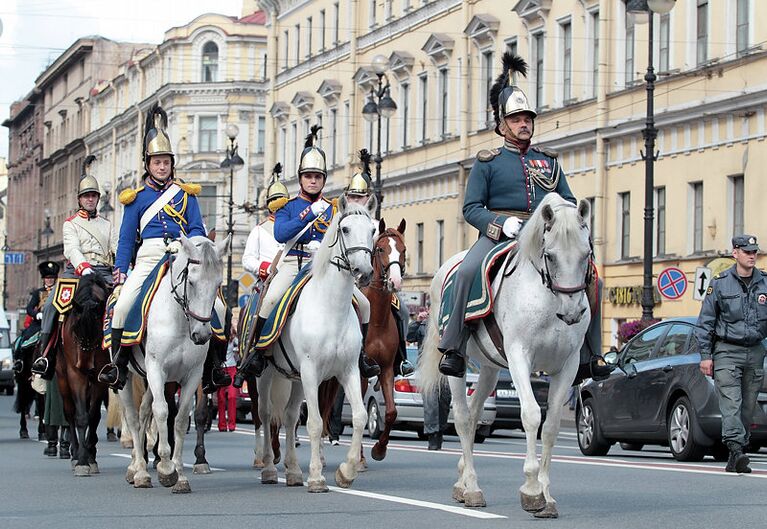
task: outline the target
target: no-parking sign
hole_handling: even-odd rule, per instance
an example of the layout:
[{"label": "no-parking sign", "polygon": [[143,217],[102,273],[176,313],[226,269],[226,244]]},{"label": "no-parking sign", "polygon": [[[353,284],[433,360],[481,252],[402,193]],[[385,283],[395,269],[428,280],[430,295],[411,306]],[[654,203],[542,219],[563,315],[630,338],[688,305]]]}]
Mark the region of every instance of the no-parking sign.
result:
[{"label": "no-parking sign", "polygon": [[687,279],[685,273],[679,269],[674,267],[670,267],[665,269],[659,274],[657,282],[659,292],[664,297],[670,300],[676,300],[681,298],[687,290]]}]

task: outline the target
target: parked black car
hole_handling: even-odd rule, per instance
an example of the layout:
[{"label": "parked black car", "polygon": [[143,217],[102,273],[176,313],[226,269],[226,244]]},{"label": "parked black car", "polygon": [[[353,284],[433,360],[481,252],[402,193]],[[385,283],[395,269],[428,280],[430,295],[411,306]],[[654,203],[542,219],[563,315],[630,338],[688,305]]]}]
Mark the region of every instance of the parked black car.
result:
[{"label": "parked black car", "polygon": [[[615,442],[620,442],[625,449],[640,449],[646,444],[668,446],[675,459],[682,461],[700,461],[709,453],[719,460],[727,459],[727,451],[721,441],[721,416],[713,379],[702,375],[699,369],[700,356],[698,342],[692,337],[695,318],[674,318],[653,325],[630,340],[618,354],[606,355],[607,362],[614,362],[618,368],[605,380],[598,382],[589,379],[581,388],[582,402],[576,408],[579,447],[584,455],[605,456]],[[751,450],[757,450],[767,443],[767,382],[765,382],[759,395],[751,430]]]},{"label": "parked black car", "polygon": [[[501,369],[496,387],[496,417],[491,427],[491,432],[501,429],[523,429],[520,412],[520,404],[517,392],[510,373],[507,369]],[[541,409],[542,420],[541,425],[545,420],[546,416],[549,385],[548,379],[534,374],[531,378],[532,388],[536,399]]]}]

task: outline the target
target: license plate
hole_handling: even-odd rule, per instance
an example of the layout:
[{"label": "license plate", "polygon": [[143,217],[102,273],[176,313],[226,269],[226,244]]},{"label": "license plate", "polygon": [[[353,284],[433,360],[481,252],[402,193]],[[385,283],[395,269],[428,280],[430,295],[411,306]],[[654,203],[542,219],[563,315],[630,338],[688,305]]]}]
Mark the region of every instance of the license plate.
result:
[{"label": "license plate", "polygon": [[496,393],[497,397],[502,398],[517,398],[517,393],[516,389],[498,389]]}]

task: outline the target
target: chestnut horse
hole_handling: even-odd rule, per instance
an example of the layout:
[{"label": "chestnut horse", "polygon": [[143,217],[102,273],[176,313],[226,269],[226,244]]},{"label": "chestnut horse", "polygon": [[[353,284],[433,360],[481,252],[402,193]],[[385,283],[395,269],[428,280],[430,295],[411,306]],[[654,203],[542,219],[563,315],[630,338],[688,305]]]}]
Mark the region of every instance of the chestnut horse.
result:
[{"label": "chestnut horse", "polygon": [[61,341],[53,347],[60,347],[56,369],[58,385],[63,401],[64,413],[71,430],[71,454],[75,462],[74,475],[80,477],[99,473],[96,457],[97,430],[101,419],[101,404],[106,397],[107,385],[99,382],[96,375],[109,360],[109,353],[102,348],[103,333],[101,324],[110,290],[104,280],[95,272],[80,279],[72,301],[73,305],[61,328]]}]

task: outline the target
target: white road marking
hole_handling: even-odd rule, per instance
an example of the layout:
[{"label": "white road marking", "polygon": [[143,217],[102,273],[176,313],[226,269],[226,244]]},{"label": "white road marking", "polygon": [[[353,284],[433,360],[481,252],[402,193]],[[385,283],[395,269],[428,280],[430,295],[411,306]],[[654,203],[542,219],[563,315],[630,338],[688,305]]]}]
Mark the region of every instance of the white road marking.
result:
[{"label": "white road marking", "polygon": [[[131,455],[118,453],[112,453],[108,455],[122,458],[131,459]],[[226,471],[226,469],[222,468],[214,467],[210,466],[211,471]],[[191,469],[195,466],[192,464],[184,463],[184,468],[188,468]]]}]

